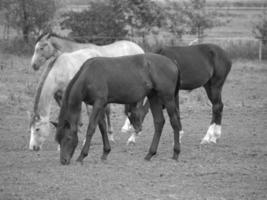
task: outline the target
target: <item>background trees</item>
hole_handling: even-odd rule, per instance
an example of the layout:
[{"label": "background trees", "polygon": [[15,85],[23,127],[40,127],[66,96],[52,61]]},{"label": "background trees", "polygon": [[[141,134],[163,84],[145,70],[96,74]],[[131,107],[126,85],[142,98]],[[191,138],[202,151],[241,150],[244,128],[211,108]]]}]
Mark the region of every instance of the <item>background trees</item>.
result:
[{"label": "background trees", "polygon": [[29,35],[32,33],[36,33],[40,31],[53,17],[56,10],[56,5],[54,0],[1,0],[0,4],[2,10],[5,10],[4,18],[5,18],[7,24],[13,28],[19,31],[23,36],[24,41],[27,42],[29,41]]},{"label": "background trees", "polygon": [[154,27],[160,27],[163,19],[163,13],[159,6],[155,2],[148,0],[109,0],[103,1],[90,2],[87,9],[81,12],[68,12],[63,15],[65,19],[60,23],[62,29],[71,29],[71,35],[77,37],[86,37],[96,42],[100,39],[104,40],[109,42],[116,39],[128,37],[144,37],[144,35],[149,33]]},{"label": "background trees", "polygon": [[207,10],[206,1],[207,0],[190,0],[189,2],[185,2],[184,5],[183,12],[186,17],[186,23],[188,28],[189,28],[188,32],[191,34],[196,35],[199,42],[205,37],[205,30],[217,26],[223,25],[224,23],[218,19],[218,12],[214,11],[211,11]]}]

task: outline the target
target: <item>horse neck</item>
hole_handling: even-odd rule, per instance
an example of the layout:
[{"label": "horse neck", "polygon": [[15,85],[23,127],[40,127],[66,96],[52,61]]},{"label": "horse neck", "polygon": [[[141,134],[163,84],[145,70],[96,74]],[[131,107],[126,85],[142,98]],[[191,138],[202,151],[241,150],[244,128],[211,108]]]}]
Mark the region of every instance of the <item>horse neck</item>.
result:
[{"label": "horse neck", "polygon": [[63,52],[72,52],[80,49],[87,48],[94,48],[96,45],[89,43],[78,43],[74,41],[72,41],[65,39],[57,37],[51,37],[51,39],[50,39],[53,45],[55,45],[57,48],[58,49]]},{"label": "horse neck", "polygon": [[42,75],[38,85],[36,94],[35,98],[34,107],[34,114],[49,119],[50,115],[51,104],[51,100],[53,97],[54,92],[56,87],[55,83],[53,73],[50,73],[55,62],[56,62],[56,58],[55,60],[51,61]]}]

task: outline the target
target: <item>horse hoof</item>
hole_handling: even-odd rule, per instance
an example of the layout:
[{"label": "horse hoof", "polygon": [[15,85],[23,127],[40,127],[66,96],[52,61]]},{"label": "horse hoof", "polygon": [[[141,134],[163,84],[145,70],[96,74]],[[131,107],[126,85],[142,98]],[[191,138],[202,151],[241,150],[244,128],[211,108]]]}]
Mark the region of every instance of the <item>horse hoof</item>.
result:
[{"label": "horse hoof", "polygon": [[125,128],[121,128],[121,132],[124,133],[126,133],[130,130],[126,128]]},{"label": "horse hoof", "polygon": [[132,145],[134,146],[136,143],[135,141],[129,140],[127,142],[127,146]]},{"label": "horse hoof", "polygon": [[76,161],[76,162],[81,164],[82,166],[83,164],[83,159],[80,155],[77,160]]},{"label": "horse hoof", "polygon": [[217,138],[216,137],[212,137],[210,140],[210,144],[211,143],[217,144],[216,143]]},{"label": "horse hoof", "polygon": [[108,135],[109,142],[110,141],[114,143],[116,143],[113,135]]},{"label": "horse hoof", "polygon": [[101,158],[102,161],[106,161],[107,159],[107,155],[102,155]]},{"label": "horse hoof", "polygon": [[207,139],[202,139],[200,144],[202,145],[209,144],[211,142]]},{"label": "horse hoof", "polygon": [[144,159],[147,161],[150,161],[153,156],[156,155],[156,152],[149,152],[145,157]]},{"label": "horse hoof", "polygon": [[178,162],[178,157],[180,156],[176,155],[173,155],[172,159]]}]

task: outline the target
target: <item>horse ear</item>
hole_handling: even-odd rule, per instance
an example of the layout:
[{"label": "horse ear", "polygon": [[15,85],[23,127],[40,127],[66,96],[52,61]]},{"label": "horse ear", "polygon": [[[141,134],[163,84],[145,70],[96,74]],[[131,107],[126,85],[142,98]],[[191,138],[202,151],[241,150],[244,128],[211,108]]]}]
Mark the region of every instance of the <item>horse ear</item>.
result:
[{"label": "horse ear", "polygon": [[50,122],[56,129],[58,125],[58,123],[57,122],[51,121]]}]

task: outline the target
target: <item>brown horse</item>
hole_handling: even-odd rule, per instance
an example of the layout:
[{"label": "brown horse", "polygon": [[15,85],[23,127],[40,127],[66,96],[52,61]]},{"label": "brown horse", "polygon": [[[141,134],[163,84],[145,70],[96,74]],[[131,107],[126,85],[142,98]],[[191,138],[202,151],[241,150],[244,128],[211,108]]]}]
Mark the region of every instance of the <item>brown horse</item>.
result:
[{"label": "brown horse", "polygon": [[142,128],[142,123],[140,109],[137,105],[147,95],[154,121],[155,133],[149,151],[145,158],[146,160],[150,160],[152,156],[156,154],[161,134],[165,121],[162,110],[164,106],[167,110],[174,133],[174,146],[173,159],[177,160],[180,152],[179,132],[181,131],[181,127],[179,110],[179,106],[176,105],[175,96],[178,97],[179,79],[179,73],[176,65],[167,57],[155,54],[138,54],[140,55],[118,57],[118,58],[97,57],[86,61],[67,87],[64,97],[58,120],[58,124],[56,134],[56,140],[60,146],[60,162],[65,165],[70,163],[70,160],[78,143],[77,126],[81,110],[81,103],[84,102],[94,106],[91,114],[86,136],[86,141],[79,157],[77,161],[82,162],[88,153],[92,137],[98,123],[102,137],[104,148],[102,159],[106,159],[111,149],[107,136],[106,125],[104,118],[104,107],[109,103],[130,104],[130,109],[129,119],[138,133]]},{"label": "brown horse", "polygon": [[[204,138],[202,139],[201,144],[212,143],[210,142],[216,143],[216,141],[221,135],[221,126],[223,106],[222,99],[221,95],[223,86],[225,82],[227,76],[231,69],[231,62],[227,55],[225,51],[218,46],[213,44],[198,44],[200,45],[195,45],[183,47],[166,47],[161,49],[156,52],[169,58],[179,67],[181,77],[180,90],[192,90],[203,86],[205,89],[208,97],[212,104],[212,119],[210,125],[206,134]],[[149,105],[149,101],[146,101],[143,106],[143,115],[147,115]],[[128,140],[135,140],[136,134],[133,134]],[[182,131],[179,136],[182,136]],[[142,116],[143,120],[145,116]]]}]

